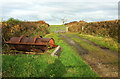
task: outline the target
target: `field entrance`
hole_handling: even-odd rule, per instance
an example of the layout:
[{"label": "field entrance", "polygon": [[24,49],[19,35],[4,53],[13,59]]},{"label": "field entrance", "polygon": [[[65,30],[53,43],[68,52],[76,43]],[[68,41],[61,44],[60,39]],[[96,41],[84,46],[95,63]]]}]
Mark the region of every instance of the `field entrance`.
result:
[{"label": "field entrance", "polygon": [[63,33],[67,32],[67,27],[64,25],[51,25],[50,28],[50,32],[53,33]]}]

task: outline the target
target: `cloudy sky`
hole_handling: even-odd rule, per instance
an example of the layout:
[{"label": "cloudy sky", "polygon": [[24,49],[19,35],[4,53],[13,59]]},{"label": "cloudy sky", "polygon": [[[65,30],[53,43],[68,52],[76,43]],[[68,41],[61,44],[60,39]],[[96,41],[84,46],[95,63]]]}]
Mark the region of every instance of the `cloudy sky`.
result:
[{"label": "cloudy sky", "polygon": [[46,0],[0,0],[0,17],[6,20],[11,17],[19,19],[25,21],[36,21],[43,20],[48,23],[51,24],[62,24],[62,19],[66,19],[66,23],[69,22],[74,21],[78,21],[83,20],[89,22],[96,21],[113,20],[117,19],[118,17],[118,1],[120,0],[99,0],[101,1],[93,0],[83,0],[85,1],[79,0]]}]

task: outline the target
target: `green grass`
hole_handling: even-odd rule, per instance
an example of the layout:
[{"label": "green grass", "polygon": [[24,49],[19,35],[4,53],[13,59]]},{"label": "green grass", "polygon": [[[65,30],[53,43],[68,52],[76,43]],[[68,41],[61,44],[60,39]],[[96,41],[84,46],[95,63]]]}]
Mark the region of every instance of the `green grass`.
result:
[{"label": "green grass", "polygon": [[[108,56],[106,51],[102,50],[101,49],[96,47],[96,46],[91,45],[82,40],[78,38],[70,38],[72,39],[81,45],[84,49],[89,50],[87,51],[91,54],[93,54],[93,57],[95,53],[95,57],[99,57],[104,60],[105,58],[106,62],[111,62],[111,59],[113,59],[113,63],[114,62],[118,62],[118,58],[113,58],[115,57],[111,55],[110,57]],[[96,54],[96,52],[97,52],[97,53]],[[118,64],[119,63],[117,63],[117,64]]]},{"label": "green grass", "polygon": [[35,77],[33,76],[37,77],[42,76],[46,76],[47,74],[45,72],[49,64],[50,64],[54,63],[55,59],[55,58],[48,55],[49,54],[43,55],[31,55],[20,54],[16,55],[4,55],[2,56],[3,58],[2,57],[3,61],[2,65],[3,77],[7,76],[5,77]]},{"label": "green grass", "polygon": [[[108,53],[106,51],[102,50],[99,48],[93,45],[87,43],[79,38],[77,38],[73,37],[68,34],[67,34],[70,38],[82,46],[84,49],[88,50],[89,54],[90,54],[96,58],[98,57],[101,58],[102,61],[107,62],[116,62],[115,65],[118,66],[118,58],[115,58],[113,55],[109,54],[108,56]],[[96,52],[97,52],[97,53],[96,54]]]},{"label": "green grass", "polygon": [[72,47],[68,45],[62,40],[58,37],[58,34],[50,34],[45,36],[45,37],[54,38],[57,45],[60,45],[63,49],[62,53],[61,54],[60,58],[58,58],[55,56],[53,57],[46,53],[47,54],[39,55],[20,54],[16,55],[3,55],[2,58],[3,60],[2,64],[3,70],[2,68],[3,73],[3,77],[87,77],[94,77],[99,76],[96,73],[91,70],[90,66],[87,65],[86,62],[81,59],[81,58]]},{"label": "green grass", "polygon": [[67,74],[63,75],[66,77],[68,76],[69,77],[77,77],[84,76],[84,75],[89,77],[90,76],[97,76],[90,68],[86,63],[87,62],[83,61],[76,51],[74,49],[72,46],[70,46],[64,42],[64,41],[59,38],[58,39],[58,34],[49,34],[51,35],[47,35],[47,37],[51,37],[55,39],[57,45],[60,45],[63,49],[62,53],[60,57],[60,60],[66,68]]},{"label": "green grass", "polygon": [[53,33],[57,31],[65,31],[66,30],[66,26],[64,25],[50,25],[50,32]]},{"label": "green grass", "polygon": [[83,34],[73,33],[69,33],[72,35],[80,36],[81,37],[87,39],[96,44],[100,46],[108,48],[113,51],[118,52],[118,45],[119,45],[117,41],[112,38],[108,37],[105,37],[95,36]]}]

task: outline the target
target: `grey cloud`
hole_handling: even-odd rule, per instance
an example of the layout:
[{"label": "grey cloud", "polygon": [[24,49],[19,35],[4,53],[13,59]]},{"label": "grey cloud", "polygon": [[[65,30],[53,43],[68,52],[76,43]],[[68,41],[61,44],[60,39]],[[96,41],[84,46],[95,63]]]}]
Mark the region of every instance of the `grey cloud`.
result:
[{"label": "grey cloud", "polygon": [[68,19],[68,23],[70,21],[76,21],[74,20],[79,21],[79,20],[92,21],[104,20],[113,19],[118,19],[116,18],[117,16],[117,9],[118,11],[117,3],[113,2],[108,2],[104,3],[96,2],[50,2],[42,3],[33,1],[35,2],[31,3],[33,2],[23,3],[11,3],[3,6],[2,10],[3,18],[8,19],[10,17],[16,18],[24,20],[44,20],[51,24],[56,23],[62,23],[61,19],[65,17],[66,18]]}]

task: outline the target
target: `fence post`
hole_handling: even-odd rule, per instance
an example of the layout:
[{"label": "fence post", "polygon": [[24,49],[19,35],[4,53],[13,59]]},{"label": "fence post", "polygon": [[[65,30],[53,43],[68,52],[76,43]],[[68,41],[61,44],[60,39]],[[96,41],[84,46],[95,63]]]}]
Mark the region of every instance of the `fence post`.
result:
[{"label": "fence post", "polygon": [[84,26],[82,26],[82,32],[84,30]]},{"label": "fence post", "polygon": [[68,27],[66,27],[66,32],[68,32]]}]

